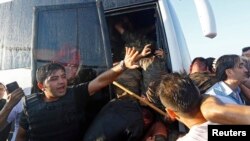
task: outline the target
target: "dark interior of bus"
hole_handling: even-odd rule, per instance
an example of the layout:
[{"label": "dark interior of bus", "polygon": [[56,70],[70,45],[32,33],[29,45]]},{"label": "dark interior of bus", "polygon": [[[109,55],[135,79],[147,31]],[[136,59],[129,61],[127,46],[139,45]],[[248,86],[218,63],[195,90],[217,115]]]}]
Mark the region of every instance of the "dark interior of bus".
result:
[{"label": "dark interior of bus", "polygon": [[138,32],[145,34],[146,38],[153,42],[156,47],[156,49],[160,49],[159,48],[163,49],[166,55],[166,59],[167,71],[171,73],[171,63],[167,45],[166,36],[165,38],[163,32],[163,27],[159,13],[157,10],[156,6],[151,4],[146,6],[119,9],[115,11],[105,13],[109,34],[110,41],[111,45],[112,57],[113,63],[117,62],[123,59],[124,55],[123,51],[126,45],[121,35],[117,30],[115,27],[116,24],[122,22],[124,26],[125,29],[130,29],[129,25],[125,25],[127,24],[131,24],[132,26],[132,30]]},{"label": "dark interior of bus", "polygon": [[155,19],[154,15],[155,11],[154,9],[146,9],[148,10],[144,10],[133,12],[129,11],[129,9],[127,13],[113,13],[109,15],[107,15],[107,23],[110,37],[112,52],[113,62],[117,62],[123,58],[123,54],[119,54],[123,49],[124,51],[125,44],[124,39],[123,41],[121,34],[116,30],[115,25],[120,23],[123,24],[123,28],[132,32],[142,32],[143,30],[151,28],[152,30],[149,32],[144,34],[148,34],[146,36],[152,40],[156,41],[156,32],[154,26],[155,28]]}]

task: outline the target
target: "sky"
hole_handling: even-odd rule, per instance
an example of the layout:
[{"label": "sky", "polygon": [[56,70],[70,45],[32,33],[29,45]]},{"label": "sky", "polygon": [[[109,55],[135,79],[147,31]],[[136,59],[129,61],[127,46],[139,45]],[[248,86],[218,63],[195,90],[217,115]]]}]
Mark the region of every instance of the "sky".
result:
[{"label": "sky", "polygon": [[199,21],[194,2],[193,0],[170,0],[175,9],[179,19],[181,26],[183,30],[187,45],[189,49],[191,59],[201,56],[202,57],[213,57],[217,58],[225,54],[234,54],[241,55],[242,48],[250,45],[250,0],[209,0],[211,6],[213,10],[216,22],[217,32],[217,36],[212,39],[203,36],[203,35]]}]

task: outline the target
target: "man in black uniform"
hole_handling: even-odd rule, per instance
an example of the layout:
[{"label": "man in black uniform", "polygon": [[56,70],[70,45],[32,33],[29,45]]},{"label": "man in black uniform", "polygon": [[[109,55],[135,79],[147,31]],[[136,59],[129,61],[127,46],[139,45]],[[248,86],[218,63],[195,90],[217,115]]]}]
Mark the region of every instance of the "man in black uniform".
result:
[{"label": "man in black uniform", "polygon": [[109,70],[103,73],[93,80],[87,83],[84,83],[67,88],[67,81],[64,67],[60,65],[55,63],[51,63],[41,67],[37,70],[36,74],[36,78],[38,83],[38,87],[44,92],[40,94],[33,94],[25,98],[24,106],[24,110],[21,118],[19,132],[18,130],[17,141],[30,140],[43,140],[50,141],[48,140],[61,141],[75,141],[82,140],[83,135],[86,128],[86,111],[85,107],[88,100],[90,96],[101,89],[109,84],[117,78],[126,68],[133,69],[137,68],[136,61],[138,58],[138,52],[133,48],[126,48],[126,53],[124,59],[120,63]]}]

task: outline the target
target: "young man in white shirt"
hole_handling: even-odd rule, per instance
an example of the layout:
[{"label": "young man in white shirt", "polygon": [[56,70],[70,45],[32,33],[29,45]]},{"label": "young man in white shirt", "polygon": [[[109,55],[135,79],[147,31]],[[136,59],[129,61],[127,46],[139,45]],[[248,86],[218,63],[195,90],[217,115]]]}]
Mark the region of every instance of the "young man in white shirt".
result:
[{"label": "young man in white shirt", "polygon": [[163,77],[159,86],[158,90],[158,94],[162,103],[166,108],[166,110],[168,114],[171,118],[176,119],[181,122],[185,124],[190,130],[186,135],[177,139],[177,141],[207,141],[208,131],[207,125],[209,124],[213,124],[215,123],[208,122],[203,116],[200,109],[201,103],[203,98],[200,93],[198,89],[193,83],[191,79],[187,76],[178,74],[179,73],[172,73],[174,74],[169,74]]}]

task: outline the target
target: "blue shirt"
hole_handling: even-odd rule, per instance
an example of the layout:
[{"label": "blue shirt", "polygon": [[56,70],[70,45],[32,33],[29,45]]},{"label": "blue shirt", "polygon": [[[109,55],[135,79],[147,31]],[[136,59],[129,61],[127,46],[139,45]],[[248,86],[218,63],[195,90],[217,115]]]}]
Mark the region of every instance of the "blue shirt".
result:
[{"label": "blue shirt", "polygon": [[238,86],[236,90],[232,90],[229,86],[222,81],[215,83],[210,89],[209,89],[204,93],[207,94],[212,95],[220,99],[222,102],[232,104],[245,105],[243,100],[241,99],[240,94],[240,89]]}]

